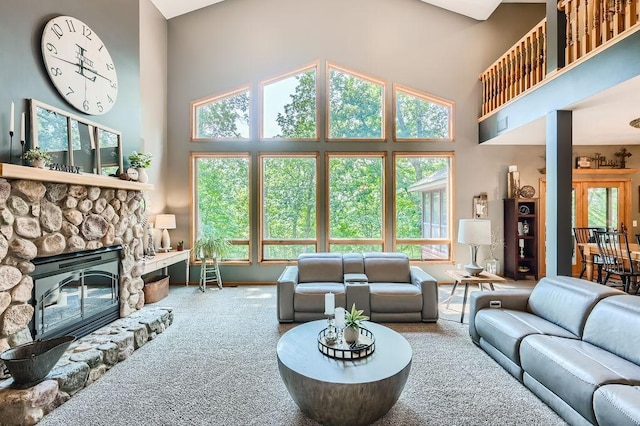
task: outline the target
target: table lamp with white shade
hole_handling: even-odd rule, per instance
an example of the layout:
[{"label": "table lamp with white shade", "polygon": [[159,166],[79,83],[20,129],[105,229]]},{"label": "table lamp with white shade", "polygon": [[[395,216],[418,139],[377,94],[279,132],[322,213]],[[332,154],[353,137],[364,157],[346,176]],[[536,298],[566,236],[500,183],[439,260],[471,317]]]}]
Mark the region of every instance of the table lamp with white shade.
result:
[{"label": "table lamp with white shade", "polygon": [[480,245],[491,245],[491,224],[490,220],[474,219],[460,219],[458,231],[458,243],[468,244],[470,248],[471,260],[469,264],[464,266],[465,269],[470,275],[477,276],[485,269],[477,264],[477,252]]},{"label": "table lamp with white shade", "polygon": [[176,228],[176,222],[175,215],[171,214],[157,214],[155,221],[155,225],[156,229],[162,230],[161,245],[158,251],[170,251],[171,247],[170,238],[168,230]]}]

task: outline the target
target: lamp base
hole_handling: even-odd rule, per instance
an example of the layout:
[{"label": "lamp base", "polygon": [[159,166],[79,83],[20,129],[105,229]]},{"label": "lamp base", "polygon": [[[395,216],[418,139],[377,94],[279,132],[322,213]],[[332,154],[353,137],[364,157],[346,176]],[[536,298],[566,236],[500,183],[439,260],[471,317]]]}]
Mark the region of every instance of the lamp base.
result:
[{"label": "lamp base", "polygon": [[474,276],[478,276],[484,269],[484,268],[478,265],[474,264],[468,264],[464,266],[464,268],[470,275]]}]

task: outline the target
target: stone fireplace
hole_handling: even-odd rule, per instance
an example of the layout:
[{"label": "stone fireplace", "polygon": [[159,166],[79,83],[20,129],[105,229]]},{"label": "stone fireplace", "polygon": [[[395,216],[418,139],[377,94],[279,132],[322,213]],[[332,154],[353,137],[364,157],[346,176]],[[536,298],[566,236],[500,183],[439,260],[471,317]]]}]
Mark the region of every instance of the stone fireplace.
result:
[{"label": "stone fireplace", "polygon": [[[34,274],[38,275],[36,265],[51,257],[80,252],[102,251],[108,247],[118,246],[118,277],[115,316],[125,317],[142,308],[144,301],[142,271],[144,226],[146,219],[143,191],[154,189],[152,185],[120,180],[113,177],[60,172],[6,164],[0,164],[0,352],[33,339],[31,327],[35,324]],[[81,271],[85,266],[77,265]]]}]

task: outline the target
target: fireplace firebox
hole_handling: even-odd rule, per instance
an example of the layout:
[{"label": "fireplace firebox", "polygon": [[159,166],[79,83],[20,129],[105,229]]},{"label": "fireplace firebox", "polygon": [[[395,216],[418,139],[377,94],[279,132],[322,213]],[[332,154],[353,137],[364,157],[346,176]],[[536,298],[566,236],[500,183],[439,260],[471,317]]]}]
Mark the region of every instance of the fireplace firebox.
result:
[{"label": "fireplace firebox", "polygon": [[118,245],[98,249],[34,259],[35,271],[31,274],[34,284],[34,315],[31,325],[33,339],[42,339],[68,335],[81,337],[119,318],[119,291],[120,269],[122,246]]}]

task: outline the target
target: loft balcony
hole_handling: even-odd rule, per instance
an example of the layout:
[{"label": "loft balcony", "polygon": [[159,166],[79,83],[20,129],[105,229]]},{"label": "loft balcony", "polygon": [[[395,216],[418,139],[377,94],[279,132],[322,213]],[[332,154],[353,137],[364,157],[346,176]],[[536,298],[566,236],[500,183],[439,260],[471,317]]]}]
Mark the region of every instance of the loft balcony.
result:
[{"label": "loft balcony", "polygon": [[556,16],[550,16],[548,5],[547,16],[480,75],[482,90],[482,102],[479,121],[479,143],[514,145],[545,145],[546,114],[558,110],[571,110],[573,114],[573,145],[640,145],[640,131],[628,124],[640,116],[640,18],[640,0],[562,0],[558,2]]}]

